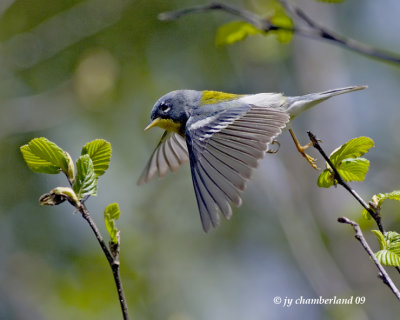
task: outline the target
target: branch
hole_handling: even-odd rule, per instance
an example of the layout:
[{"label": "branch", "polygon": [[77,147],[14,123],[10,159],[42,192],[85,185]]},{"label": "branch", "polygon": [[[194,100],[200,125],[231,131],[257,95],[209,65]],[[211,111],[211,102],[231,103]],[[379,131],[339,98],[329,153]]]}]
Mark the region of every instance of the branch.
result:
[{"label": "branch", "polygon": [[396,65],[400,65],[400,56],[382,51],[352,39],[340,36],[329,30],[318,25],[300,9],[290,4],[285,0],[279,0],[281,3],[292,16],[296,16],[303,20],[308,27],[308,29],[299,28],[295,26],[294,28],[280,26],[272,24],[270,20],[243,9],[240,9],[228,4],[213,2],[209,4],[195,6],[179,10],[162,13],[158,15],[159,20],[166,21],[175,20],[189,14],[197,13],[201,13],[213,10],[220,10],[239,17],[251,24],[258,29],[267,32],[274,30],[290,31],[298,35],[317,40],[326,40],[352,51],[387,62],[395,63]]},{"label": "branch", "polygon": [[400,293],[398,289],[395,285],[390,277],[384,268],[380,263],[369,246],[367,242],[364,237],[360,227],[357,223],[345,217],[338,218],[338,222],[348,224],[352,226],[355,232],[355,237],[361,244],[364,248],[367,253],[371,258],[373,260],[379,271],[379,276],[383,281],[392,291],[394,293],[398,300],[400,300]]},{"label": "branch", "polygon": [[[381,217],[378,209],[372,207],[370,202],[371,205],[367,205],[367,203],[359,196],[357,192],[348,185],[342,178],[336,168],[331,161],[320,145],[315,135],[309,131],[308,134],[311,141],[313,145],[313,147],[317,149],[328,164],[332,170],[334,174],[334,179],[338,184],[343,186],[368,212],[375,221],[378,227],[382,234],[385,234],[385,230],[382,224]],[[400,267],[396,267],[396,269],[400,274]]]},{"label": "branch", "polygon": [[83,218],[87,221],[100,245],[100,246],[103,251],[112,270],[113,275],[115,283],[117,288],[120,304],[124,320],[129,320],[129,318],[126,299],[125,296],[121,280],[119,268],[120,264],[119,259],[119,245],[120,247],[119,234],[118,237],[118,243],[115,245],[110,243],[111,251],[109,251],[101,234],[84,203],[80,202],[76,207],[81,214]]},{"label": "branch", "polygon": [[257,28],[266,32],[271,30],[271,27],[275,29],[277,27],[271,24],[269,20],[261,18],[261,17],[248,11],[241,9],[235,7],[227,4],[221,3],[211,3],[207,5],[200,5],[187,8],[179,10],[160,13],[157,18],[162,21],[167,21],[176,20],[186,15],[196,13],[201,13],[213,10],[219,10],[224,11],[230,14],[235,15],[240,17]]},{"label": "branch", "polygon": [[307,35],[307,31],[303,36],[308,36],[315,39],[322,38],[328,41],[332,41],[336,44],[346,48],[352,51],[360,53],[367,56],[379,59],[384,61],[391,62],[396,64],[400,64],[400,57],[384,51],[376,49],[370,46],[357,41],[353,39],[344,37],[337,34],[319,25],[310,18],[304,11],[285,0],[279,0],[283,6],[287,9],[287,11],[303,20],[315,33]]},{"label": "branch", "polygon": [[357,192],[353,189],[344,181],[335,167],[332,163],[327,155],[321,147],[316,136],[312,132],[308,131],[308,134],[314,148],[316,148],[328,164],[332,170],[334,174],[334,178],[338,184],[342,186],[360,203],[362,207],[364,207],[375,221],[380,231],[384,234],[385,230],[383,227],[380,214],[374,210],[359,196]]}]

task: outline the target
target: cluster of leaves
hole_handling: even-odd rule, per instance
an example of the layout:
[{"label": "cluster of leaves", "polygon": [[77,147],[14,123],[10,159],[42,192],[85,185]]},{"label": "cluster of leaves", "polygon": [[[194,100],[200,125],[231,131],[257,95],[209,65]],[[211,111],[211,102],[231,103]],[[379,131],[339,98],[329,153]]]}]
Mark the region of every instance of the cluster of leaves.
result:
[{"label": "cluster of leaves", "polygon": [[[40,197],[40,205],[57,205],[67,200],[78,209],[82,206],[82,202],[90,196],[95,196],[97,193],[97,188],[98,178],[105,173],[109,166],[111,158],[111,144],[105,140],[99,139],[89,142],[82,148],[80,157],[77,160],[75,165],[69,153],[65,151],[55,144],[44,137],[32,139],[28,144],[22,146],[20,149],[26,163],[31,170],[38,173],[53,174],[64,173],[69,181],[70,187],[57,187]],[[108,231],[113,242],[117,242],[117,230],[115,226],[115,220],[119,218],[120,212],[117,203],[108,205],[105,211],[105,223]]]},{"label": "cluster of leaves", "polygon": [[[332,152],[329,158],[332,163],[335,167],[344,181],[362,181],[364,180],[369,168],[369,160],[361,157],[363,155],[368,152],[370,148],[374,146],[373,140],[367,137],[359,137],[351,140],[346,143]],[[330,166],[326,163],[326,168],[320,175],[317,182],[318,186],[321,187],[328,188],[336,184],[334,172]]]},{"label": "cluster of leaves", "polygon": [[[376,236],[378,240],[380,246],[380,250],[375,253],[376,256],[382,265],[397,267],[400,267],[400,236],[397,232],[391,231],[386,232],[383,234],[378,230],[371,230]],[[374,195],[371,199],[370,203],[370,207],[376,212],[380,213],[383,202],[388,199],[400,201],[400,191],[398,190],[388,193],[381,193]],[[371,219],[371,217],[367,210],[363,209],[363,216],[367,219]]]},{"label": "cluster of leaves", "polygon": [[[368,152],[374,145],[373,140],[367,137],[358,137],[349,141],[332,152],[329,159],[344,181],[363,181],[369,169],[369,161],[361,156]],[[400,235],[396,232],[391,231],[383,233],[377,230],[371,230],[377,237],[381,249],[375,254],[382,265],[398,267],[400,264]],[[384,201],[390,199],[400,201],[400,191],[397,190],[389,193],[381,193],[374,195],[369,203],[370,209],[379,214]],[[320,175],[317,181],[318,186],[326,188],[336,185],[335,174],[331,167],[326,162],[326,169]],[[371,219],[370,213],[364,208],[362,213],[365,219]]]},{"label": "cluster of leaves", "polygon": [[239,41],[241,41],[250,36],[258,34],[264,35],[275,34],[278,41],[285,44],[290,42],[292,38],[294,24],[292,19],[286,12],[280,2],[274,0],[268,2],[269,9],[266,11],[270,12],[268,16],[268,21],[274,26],[278,27],[278,30],[272,29],[268,31],[259,29],[247,22],[241,21],[233,21],[223,25],[218,28],[216,38],[216,45],[218,46],[229,45]]},{"label": "cluster of leaves", "polygon": [[377,237],[379,244],[380,250],[374,254],[377,257],[381,264],[388,266],[392,266],[396,267],[400,266],[400,235],[396,232],[390,231],[383,234],[378,230],[371,230]]},{"label": "cluster of leaves", "polygon": [[[389,193],[380,193],[373,196],[372,197],[370,202],[370,206],[375,210],[379,212],[384,201],[388,199],[400,201],[400,191],[397,190]],[[364,218],[368,219],[372,219],[370,215],[366,209],[365,210],[364,208],[363,213]]]},{"label": "cluster of leaves", "polygon": [[[289,43],[292,39],[293,35],[294,23],[292,19],[280,2],[277,0],[270,0],[265,3],[267,14],[267,18],[271,25],[275,27],[267,31],[266,30],[262,30],[247,22],[241,21],[234,21],[226,23],[218,28],[215,41],[217,46],[231,45],[232,44],[243,40],[250,36],[260,34],[266,36],[270,34],[274,34],[279,42],[285,44]],[[339,3],[344,1],[342,0],[316,0],[320,2],[333,3]]]}]

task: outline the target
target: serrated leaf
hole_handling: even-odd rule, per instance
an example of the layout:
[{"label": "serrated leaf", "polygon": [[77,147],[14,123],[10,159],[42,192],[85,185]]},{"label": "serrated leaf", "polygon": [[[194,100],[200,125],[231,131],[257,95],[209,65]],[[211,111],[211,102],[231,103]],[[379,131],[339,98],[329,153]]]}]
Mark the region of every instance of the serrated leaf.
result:
[{"label": "serrated leaf", "polygon": [[333,176],[333,175],[331,171],[327,169],[325,169],[320,175],[318,178],[317,183],[318,186],[321,187],[328,188],[334,185]]},{"label": "serrated leaf", "polygon": [[384,201],[388,199],[400,201],[400,191],[398,190],[396,190],[389,193],[380,193],[374,196],[373,195],[374,202],[378,209],[379,208],[380,208],[383,202]]},{"label": "serrated leaf", "polygon": [[387,266],[391,266],[396,267],[400,266],[400,255],[399,255],[394,252],[387,250],[381,250],[377,252],[376,251],[375,255],[378,260],[382,265]]},{"label": "serrated leaf", "polygon": [[371,230],[377,237],[380,247],[380,249],[375,255],[382,265],[389,266],[396,266],[394,267],[400,266],[400,236],[397,232],[391,231],[387,232],[383,235],[380,231],[376,230]]},{"label": "serrated leaf", "polygon": [[390,245],[391,246],[396,244],[396,245],[400,243],[400,234],[396,233],[398,232],[391,231],[389,231],[385,233],[385,237]]},{"label": "serrated leaf", "polygon": [[103,175],[108,168],[110,162],[112,149],[111,148],[111,144],[105,140],[101,139],[97,139],[88,143],[82,148],[81,155],[88,154],[93,162],[94,170],[96,175],[99,176]]},{"label": "serrated leaf", "polygon": [[336,168],[344,181],[362,181],[364,180],[369,168],[369,160],[362,158],[349,158],[345,159],[338,164]]},{"label": "serrated leaf", "polygon": [[[367,137],[359,137],[350,140],[343,145],[332,152],[330,156],[330,160],[344,181],[362,181],[364,180],[369,168],[369,160],[359,157],[366,153],[374,144],[373,140]],[[334,179],[334,174],[328,164],[326,164],[327,168],[320,175],[317,182],[318,186],[327,188],[335,184]],[[364,217],[368,217],[369,213],[363,212]]]},{"label": "serrated leaf", "polygon": [[104,214],[104,218],[107,231],[109,234],[112,242],[116,244],[117,242],[118,244],[118,238],[117,236],[118,230],[115,225],[115,221],[120,218],[120,211],[119,206],[117,203],[113,203],[108,205],[105,209]]},{"label": "serrated leaf", "polygon": [[95,173],[93,163],[89,155],[86,154],[79,157],[76,164],[77,171],[73,188],[79,199],[81,199],[85,196],[90,195],[96,195],[97,191],[97,177]]},{"label": "serrated leaf", "polygon": [[[369,168],[369,160],[362,158],[348,158],[350,159],[345,159],[337,164],[336,163],[336,168],[340,175],[344,181],[362,181],[364,180]],[[334,174],[330,169],[325,169],[319,176],[316,184],[320,187],[328,188],[334,185]]]},{"label": "serrated leaf", "polygon": [[68,158],[63,150],[54,143],[50,141],[43,137],[33,139],[27,144],[20,147],[23,157],[29,168],[33,171],[38,173],[57,174],[61,171],[68,175]]},{"label": "serrated leaf", "polygon": [[390,251],[396,253],[398,255],[400,255],[400,243],[396,242],[398,243],[392,243]]},{"label": "serrated leaf", "polygon": [[374,146],[373,140],[368,137],[359,137],[350,140],[343,145],[332,152],[330,156],[330,159],[333,165],[335,166],[341,161],[348,158],[357,158],[368,152],[370,148]]},{"label": "serrated leaf", "polygon": [[270,31],[274,33],[275,33],[279,42],[284,44],[289,43],[292,39],[293,35],[293,31],[290,29],[293,29],[294,25],[293,21],[290,16],[287,15],[284,9],[281,6],[276,8],[275,13],[270,19],[271,23],[275,26],[282,28],[282,29]]},{"label": "serrated leaf", "polygon": [[[396,190],[389,193],[380,193],[373,196],[372,195],[371,201],[377,209],[381,209],[381,207],[384,201],[390,199],[388,200],[393,200],[400,201],[400,191],[398,190]],[[363,209],[362,215],[367,219],[371,219],[371,218],[367,210]]]},{"label": "serrated leaf", "polygon": [[262,31],[258,29],[251,24],[243,21],[234,21],[226,23],[218,28],[215,41],[217,46],[229,45],[239,41],[244,40],[247,36],[261,33]]}]

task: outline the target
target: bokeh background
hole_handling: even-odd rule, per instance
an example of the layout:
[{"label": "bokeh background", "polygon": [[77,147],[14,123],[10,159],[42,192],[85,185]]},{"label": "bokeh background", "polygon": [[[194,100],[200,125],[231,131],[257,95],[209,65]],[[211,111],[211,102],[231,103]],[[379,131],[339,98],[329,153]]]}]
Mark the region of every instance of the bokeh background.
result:
[{"label": "bokeh background", "polygon": [[[203,1],[125,0],[1,0],[0,8],[0,319],[119,319],[120,312],[111,272],[89,227],[69,204],[40,208],[37,198],[54,187],[66,185],[65,177],[31,173],[23,162],[19,147],[35,137],[47,137],[69,152],[76,160],[84,143],[98,137],[112,142],[113,152],[110,169],[100,178],[98,195],[86,203],[104,234],[103,209],[109,202],[118,202],[123,213],[117,224],[122,233],[121,272],[132,318],[179,320],[206,319],[396,319],[400,308],[393,294],[377,277],[377,270],[354,237],[351,227],[336,223],[336,218],[343,215],[361,222],[367,239],[376,251],[379,245],[370,230],[377,227],[361,219],[361,207],[341,188],[321,189],[316,186],[317,173],[298,154],[287,132],[279,138],[281,145],[279,152],[264,159],[243,196],[244,206],[235,210],[232,219],[206,235],[201,228],[188,167],[139,188],[135,183],[162,133],[159,129],[144,133],[152,105],[162,95],[174,89],[210,89],[238,93],[279,92],[297,95],[356,84],[368,84],[368,90],[334,98],[296,119],[293,126],[302,142],[308,142],[306,132],[311,129],[322,141],[327,153],[351,138],[364,135],[372,138],[377,145],[366,156],[372,163],[365,182],[352,184],[367,201],[375,193],[392,191],[399,188],[400,125],[400,67],[383,63],[326,43],[297,37],[288,45],[279,44],[274,37],[255,36],[229,47],[215,47],[216,27],[235,18],[221,12],[193,15],[174,22],[159,22],[156,16],[161,12],[207,2]],[[348,1],[334,5],[308,0],[295,2],[316,21],[337,32],[383,49],[400,52],[399,1]],[[364,305],[304,305],[285,308],[272,302],[275,296],[294,298],[337,298],[365,297]],[[385,228],[399,231],[399,205],[388,201],[383,210]],[[261,14],[265,12],[265,0],[230,2]],[[399,285],[399,275],[389,270]],[[313,149],[310,154],[322,159]]]}]

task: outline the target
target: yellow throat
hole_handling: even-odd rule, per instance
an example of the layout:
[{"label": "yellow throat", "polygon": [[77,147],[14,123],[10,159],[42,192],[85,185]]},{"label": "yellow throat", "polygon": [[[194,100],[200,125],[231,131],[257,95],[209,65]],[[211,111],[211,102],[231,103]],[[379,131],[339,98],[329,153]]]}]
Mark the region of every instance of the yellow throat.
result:
[{"label": "yellow throat", "polygon": [[148,126],[144,129],[146,131],[156,126],[157,126],[168,131],[172,131],[178,133],[180,133],[181,124],[170,119],[155,118],[150,124],[149,122]]}]

